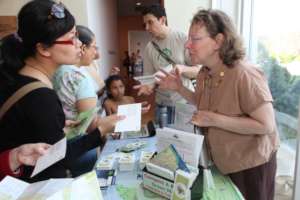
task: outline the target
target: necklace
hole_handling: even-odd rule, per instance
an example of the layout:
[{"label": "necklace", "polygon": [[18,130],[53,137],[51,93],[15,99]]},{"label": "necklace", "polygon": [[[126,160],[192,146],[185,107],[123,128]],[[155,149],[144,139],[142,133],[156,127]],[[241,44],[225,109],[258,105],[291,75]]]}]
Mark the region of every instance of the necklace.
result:
[{"label": "necklace", "polygon": [[41,73],[45,76],[46,76],[49,81],[51,82],[51,77],[46,71],[39,68],[37,66],[31,65],[27,63],[26,62],[26,66],[31,67],[29,68],[35,69],[35,70],[40,72]]}]

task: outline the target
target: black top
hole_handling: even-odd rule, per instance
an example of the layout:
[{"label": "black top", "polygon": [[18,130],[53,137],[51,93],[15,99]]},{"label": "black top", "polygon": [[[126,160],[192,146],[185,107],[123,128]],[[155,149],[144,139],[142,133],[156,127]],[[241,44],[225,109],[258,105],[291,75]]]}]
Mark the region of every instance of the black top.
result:
[{"label": "black top", "polygon": [[[65,118],[61,103],[54,90],[47,88],[39,88],[27,94],[14,105],[10,108],[0,121],[0,131],[1,135],[0,146],[0,152],[17,147],[23,144],[30,143],[45,142],[43,143],[53,144],[57,142],[65,136],[63,130],[65,122]],[[26,181],[31,182],[43,180],[51,178],[59,178],[66,177],[66,170],[76,159],[87,151],[96,147],[103,143],[100,132],[98,129],[87,135],[77,137],[67,142],[67,151],[65,159],[51,166],[39,174],[32,178],[29,178],[34,167],[24,167],[24,173],[20,178]],[[27,84],[38,80],[26,76],[18,75],[16,83],[0,91],[0,106],[21,87]]]}]

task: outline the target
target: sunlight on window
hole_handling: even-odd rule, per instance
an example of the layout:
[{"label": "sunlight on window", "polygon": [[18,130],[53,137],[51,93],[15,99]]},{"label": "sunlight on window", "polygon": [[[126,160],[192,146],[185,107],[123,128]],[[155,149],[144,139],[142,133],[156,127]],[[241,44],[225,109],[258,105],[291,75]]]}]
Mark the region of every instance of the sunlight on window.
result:
[{"label": "sunlight on window", "polygon": [[274,105],[276,112],[276,117],[277,125],[281,140],[281,146],[277,154],[278,163],[276,187],[276,200],[287,199],[292,199],[292,188],[294,177],[294,170],[296,154],[297,135],[298,123],[297,123],[300,92],[300,26],[296,22],[300,17],[300,12],[298,11],[300,7],[300,0],[294,0],[277,1],[267,0],[256,0],[254,4],[253,17],[253,43],[255,59],[256,63],[263,68],[268,78],[269,85],[274,99]]}]

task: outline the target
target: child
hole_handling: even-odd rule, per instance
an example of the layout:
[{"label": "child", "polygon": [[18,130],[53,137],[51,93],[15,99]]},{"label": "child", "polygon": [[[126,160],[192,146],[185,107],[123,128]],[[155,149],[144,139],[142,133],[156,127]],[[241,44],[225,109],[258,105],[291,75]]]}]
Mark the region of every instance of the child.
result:
[{"label": "child", "polygon": [[[110,75],[112,76],[108,77],[105,83],[106,85],[107,94],[107,98],[104,102],[104,108],[106,112],[106,115],[109,115],[117,113],[117,109],[119,105],[130,104],[135,103],[135,99],[133,97],[129,96],[125,96],[125,87],[124,83],[122,79],[119,75]],[[151,105],[146,102],[142,102],[142,107],[143,105],[142,112],[143,114],[149,111]]]},{"label": "child", "polygon": [[134,98],[130,96],[125,96],[125,87],[124,83],[122,79],[119,75],[112,75],[107,78],[106,82],[107,98],[104,102],[104,108],[106,112],[106,115],[110,115],[116,113],[117,113],[117,109],[118,105],[131,104],[135,102]]}]

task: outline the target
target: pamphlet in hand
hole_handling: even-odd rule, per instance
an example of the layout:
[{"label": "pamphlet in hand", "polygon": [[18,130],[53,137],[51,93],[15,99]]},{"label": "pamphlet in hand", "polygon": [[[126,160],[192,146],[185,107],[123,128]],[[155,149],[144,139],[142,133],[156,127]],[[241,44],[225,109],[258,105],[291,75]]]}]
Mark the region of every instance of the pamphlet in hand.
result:
[{"label": "pamphlet in hand", "polygon": [[[164,76],[164,73],[160,72],[162,71],[158,71],[152,75],[138,76],[137,76],[133,78],[141,83],[141,85],[150,85],[155,84],[157,77],[158,76]],[[164,70],[166,72],[171,72],[173,70],[173,66],[171,65],[169,65],[161,69]]]},{"label": "pamphlet in hand", "polygon": [[133,104],[129,104],[123,105],[118,106],[117,116],[118,115],[122,115],[126,118],[120,121],[116,124],[114,132],[118,132],[135,131],[140,131],[141,127],[141,110],[142,106],[141,103],[137,103]]},{"label": "pamphlet in hand", "polygon": [[66,139],[65,137],[58,142],[50,147],[45,155],[41,156],[37,161],[34,169],[31,175],[31,177],[32,177],[44,170],[55,163],[61,160],[65,157],[66,151]]},{"label": "pamphlet in hand", "polygon": [[90,109],[86,111],[79,113],[75,121],[79,121],[80,123],[77,125],[71,128],[70,129],[66,134],[67,138],[70,139],[81,134],[84,134],[94,118],[97,113],[99,109],[100,108],[96,107],[91,109]]}]

